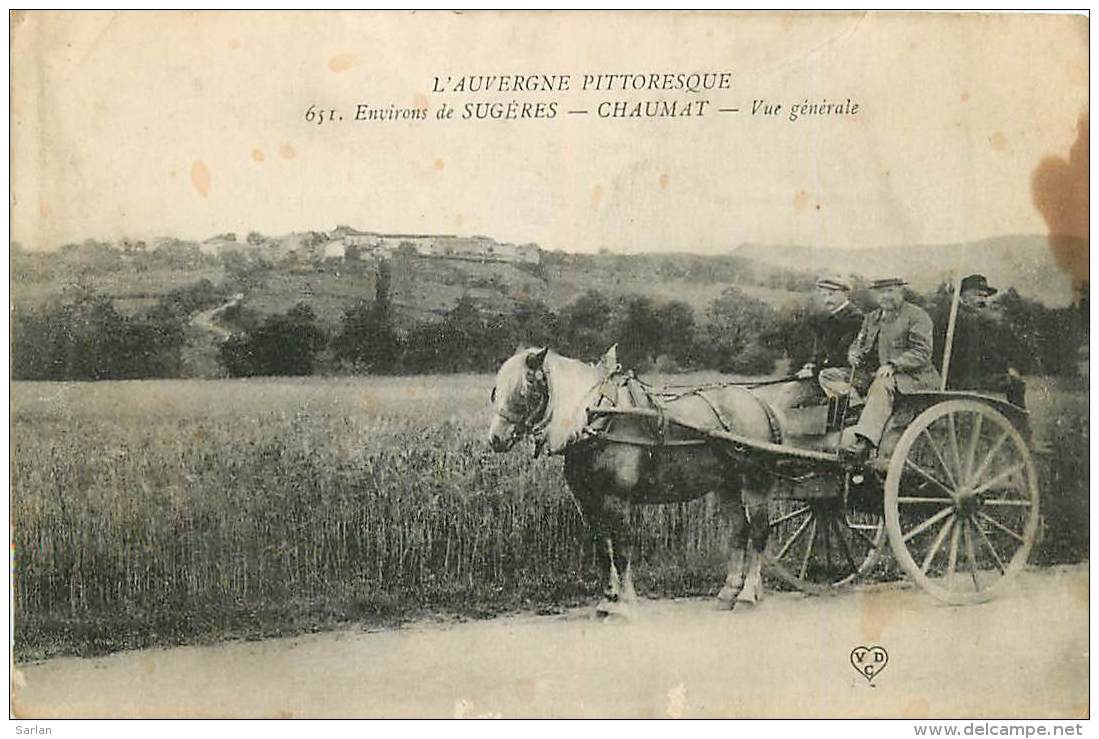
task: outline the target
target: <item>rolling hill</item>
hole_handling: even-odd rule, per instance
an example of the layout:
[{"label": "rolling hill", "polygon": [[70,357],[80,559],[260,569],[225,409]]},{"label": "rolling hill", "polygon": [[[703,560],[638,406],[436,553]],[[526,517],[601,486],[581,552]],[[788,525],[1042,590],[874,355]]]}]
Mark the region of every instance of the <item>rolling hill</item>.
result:
[{"label": "rolling hill", "polygon": [[1002,289],[1013,287],[1022,295],[1053,307],[1066,306],[1074,301],[1070,277],[1054,262],[1047,237],[1034,235],[1015,235],[965,243],[852,249],[746,244],[734,249],[733,254],[775,267],[845,274],[854,274],[867,278],[894,274],[906,277],[917,291],[932,289],[957,269],[962,275],[976,272],[984,274],[992,284]]},{"label": "rolling hill", "polygon": [[[540,251],[540,264],[461,259],[402,254],[390,257],[391,295],[398,323],[405,326],[442,316],[466,295],[486,314],[509,314],[521,299],[539,300],[556,311],[593,288],[611,297],[629,294],[644,295],[658,302],[680,299],[700,314],[730,284],[776,307],[800,299],[821,271],[869,277],[885,274],[905,275],[917,291],[931,290],[955,268],[983,273],[1002,290],[1013,285],[1020,294],[1054,307],[1072,303],[1071,281],[1055,264],[1044,236],[1011,236],[960,244],[851,249],[745,244],[719,256],[682,253],[613,254],[575,254],[558,251]],[[285,312],[299,302],[310,304],[324,328],[336,329],[345,310],[359,300],[373,299],[379,263],[375,260],[301,259],[301,245],[310,235],[292,234],[272,238],[258,237],[219,254],[201,253],[195,243],[171,241],[144,251],[95,242],[56,252],[12,250],[12,301],[16,310],[62,299],[75,284],[86,285],[113,299],[119,311],[135,313],[148,308],[169,291],[205,279],[229,292],[244,292],[242,306],[266,314]]]}]

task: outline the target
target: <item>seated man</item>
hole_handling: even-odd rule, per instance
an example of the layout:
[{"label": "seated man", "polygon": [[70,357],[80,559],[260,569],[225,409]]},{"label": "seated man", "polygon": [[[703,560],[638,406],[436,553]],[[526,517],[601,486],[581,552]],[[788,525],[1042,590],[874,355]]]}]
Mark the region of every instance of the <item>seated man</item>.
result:
[{"label": "seated man", "polygon": [[[822,276],[816,280],[814,295],[814,310],[805,319],[799,336],[800,350],[791,357],[794,364],[803,363],[796,376],[803,379],[813,377],[824,369],[846,366],[848,348],[857,335],[862,323],[863,315],[849,299],[852,286],[850,281],[842,277]],[[821,385],[830,398],[836,396],[822,378]]]},{"label": "seated man", "polygon": [[[894,394],[937,389],[940,377],[931,362],[933,325],[930,316],[921,308],[904,300],[905,281],[897,276],[873,281],[870,286],[880,307],[866,316],[859,334],[850,347],[848,359],[857,371],[855,385],[860,390],[868,383],[865,407],[858,422],[852,429],[855,439],[844,451],[862,460],[879,445],[887,423],[892,414]],[[872,377],[868,372],[876,361],[877,366]]]},{"label": "seated man", "polygon": [[[1002,322],[988,307],[988,299],[998,291],[989,285],[984,275],[972,274],[961,280],[959,302],[947,376],[947,388],[953,390],[973,390],[1006,394],[1008,401],[1020,407],[1025,407],[1025,383],[1016,369],[1010,365],[1009,357],[1019,356],[1019,341],[1013,333],[1003,327]],[[937,324],[935,365],[941,367],[949,321],[949,311],[944,311]]]}]

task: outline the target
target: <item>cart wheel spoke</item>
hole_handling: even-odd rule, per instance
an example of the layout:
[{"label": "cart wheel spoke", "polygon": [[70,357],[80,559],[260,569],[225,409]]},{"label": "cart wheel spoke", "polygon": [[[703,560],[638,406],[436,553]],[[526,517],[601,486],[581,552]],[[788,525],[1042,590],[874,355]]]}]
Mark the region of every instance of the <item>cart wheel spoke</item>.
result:
[{"label": "cart wheel spoke", "polygon": [[954,517],[950,515],[945,521],[923,560],[920,568],[922,572],[926,573],[935,556],[953,525],[954,521]]},{"label": "cart wheel spoke", "polygon": [[947,493],[952,500],[954,493],[954,488],[947,485],[915,462],[910,459],[905,459],[905,465],[910,468],[921,476]]},{"label": "cart wheel spoke", "polygon": [[963,518],[962,522],[963,530],[963,538],[966,549],[966,554],[970,565],[970,569],[974,590],[978,592],[982,589],[978,578],[978,565],[975,548],[973,533],[970,531],[971,523],[968,518]]},{"label": "cart wheel spoke", "polygon": [[873,538],[862,532],[867,530],[877,532],[880,527],[867,524],[850,524],[849,527],[853,533],[865,542],[869,547],[874,548],[878,546],[878,544]]},{"label": "cart wheel spoke", "polygon": [[1010,536],[1021,543],[1025,543],[1025,539],[1022,535],[1000,523],[983,511],[979,511],[978,515],[981,519],[986,521],[1004,533]]},{"label": "cart wheel spoke", "polygon": [[982,431],[983,415],[978,414],[974,422],[974,427],[971,433],[969,443],[967,448],[965,465],[962,477],[962,481],[969,481],[972,475],[976,452]]},{"label": "cart wheel spoke", "polygon": [[986,454],[976,472],[974,472],[970,479],[975,482],[982,478],[991,462],[1009,436],[1009,432],[1006,428]]},{"label": "cart wheel spoke", "polygon": [[952,528],[949,552],[947,573],[946,578],[948,582],[954,576],[957,560],[959,537],[959,521],[955,518]]},{"label": "cart wheel spoke", "polygon": [[979,495],[994,487],[1002,481],[1009,478],[1026,468],[1024,463],[1019,463],[999,473],[973,490],[973,495]]},{"label": "cart wheel spoke", "polygon": [[1032,505],[1030,501],[1017,499],[985,499],[981,501],[983,505],[1029,508]]},{"label": "cart wheel spoke", "polygon": [[1006,572],[1005,566],[1002,560],[987,534],[977,521],[972,521],[973,528],[977,531],[982,541],[990,552],[1000,573],[1003,574]]},{"label": "cart wheel spoke", "polygon": [[955,510],[953,506],[947,506],[942,509],[905,533],[902,540],[906,542],[933,526],[938,522],[951,515]]},{"label": "cart wheel spoke", "polygon": [[962,462],[954,412],[948,415],[948,426],[950,433],[950,446],[955,464],[954,469],[956,473],[954,480],[959,481],[964,479],[962,466]]},{"label": "cart wheel spoke", "polygon": [[804,580],[808,569],[809,561],[811,556],[817,533],[817,521],[815,515],[812,520],[809,540],[804,554],[799,572],[799,578]]},{"label": "cart wheel spoke", "polygon": [[926,427],[922,432],[927,441],[927,445],[931,448],[941,468],[945,473],[951,484],[948,488],[927,474],[927,476],[945,489],[950,490],[957,486],[957,482],[954,477],[949,466],[948,466],[938,445]]},{"label": "cart wheel spoke", "polygon": [[810,512],[812,507],[806,506],[793,512],[783,515],[776,519],[771,521],[769,525],[773,528],[778,525],[788,520]]},{"label": "cart wheel spoke", "polygon": [[795,542],[814,520],[814,516],[810,515],[799,526],[782,547],[776,557],[777,560],[782,560],[792,547]]}]

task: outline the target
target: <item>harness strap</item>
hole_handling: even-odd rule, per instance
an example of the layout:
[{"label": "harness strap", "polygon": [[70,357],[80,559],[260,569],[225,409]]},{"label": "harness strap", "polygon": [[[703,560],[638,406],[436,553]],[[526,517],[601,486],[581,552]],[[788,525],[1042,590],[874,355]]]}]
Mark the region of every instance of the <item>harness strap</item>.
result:
[{"label": "harness strap", "polygon": [[783,441],[783,434],[781,424],[772,406],[754,394],[750,394],[759,404],[762,408],[766,416],[770,428],[771,442],[775,444],[781,444]]},{"label": "harness strap", "polygon": [[723,430],[727,432],[732,432],[732,425],[713,401],[705,394],[701,388],[691,393],[702,399],[709,407],[720,424]]}]

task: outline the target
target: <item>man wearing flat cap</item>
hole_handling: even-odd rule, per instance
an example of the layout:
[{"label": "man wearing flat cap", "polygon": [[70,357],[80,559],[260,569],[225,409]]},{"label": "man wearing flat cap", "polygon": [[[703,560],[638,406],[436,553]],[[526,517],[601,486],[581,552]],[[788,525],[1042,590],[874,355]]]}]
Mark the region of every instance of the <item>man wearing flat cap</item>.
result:
[{"label": "man wearing flat cap", "polygon": [[844,451],[857,458],[864,458],[879,445],[892,412],[895,394],[937,389],[939,385],[939,376],[932,363],[933,345],[933,325],[930,316],[921,308],[904,300],[905,281],[897,276],[872,281],[870,286],[879,305],[878,309],[866,315],[858,336],[851,345],[848,358],[861,380],[855,385],[864,385],[869,381],[865,406],[858,422],[851,430],[856,438]]},{"label": "man wearing flat cap", "polygon": [[[988,299],[997,293],[997,288],[990,286],[985,275],[973,274],[962,279],[947,378],[947,388],[951,390],[970,390],[1005,393],[1009,402],[1025,408],[1025,383],[1018,372],[1010,365],[1008,356],[1018,356],[1018,341],[988,309]],[[949,313],[944,315],[937,323],[935,365],[941,367],[949,321]]]},{"label": "man wearing flat cap", "polygon": [[850,293],[853,286],[849,279],[827,275],[818,278],[815,284],[814,301],[817,310],[811,312],[805,320],[797,337],[798,345],[791,353],[792,365],[802,365],[796,376],[803,379],[813,377],[824,369],[846,366],[848,348],[857,335],[863,319],[862,313],[850,300]]}]

